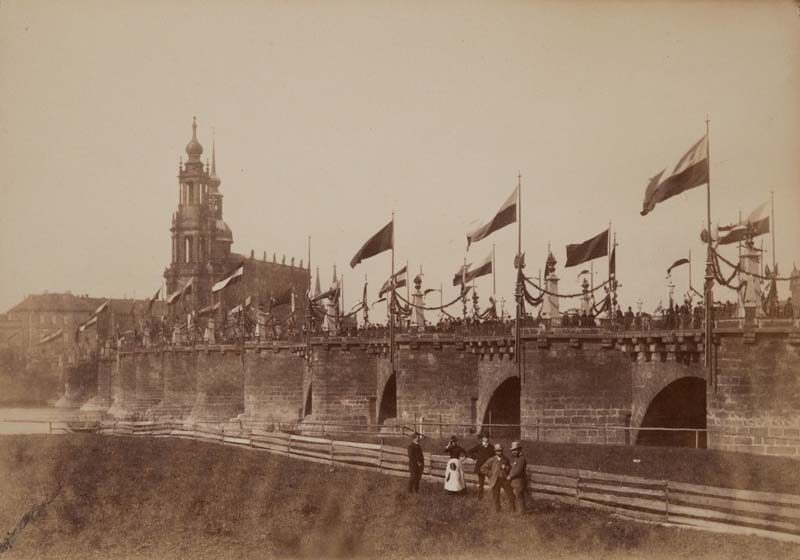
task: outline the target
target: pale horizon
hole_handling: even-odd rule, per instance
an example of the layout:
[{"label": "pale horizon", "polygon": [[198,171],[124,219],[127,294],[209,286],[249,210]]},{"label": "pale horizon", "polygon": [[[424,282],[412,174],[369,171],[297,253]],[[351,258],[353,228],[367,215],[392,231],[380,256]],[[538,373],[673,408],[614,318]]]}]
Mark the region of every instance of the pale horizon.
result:
[{"label": "pale horizon", "polygon": [[[794,2],[532,2],[405,4],[362,2],[186,2],[138,3],[83,0],[68,4],[11,1],[0,4],[0,157],[1,169],[0,253],[6,272],[0,285],[0,313],[32,293],[70,291],[95,297],[151,297],[170,262],[170,217],[177,207],[177,170],[196,115],[204,159],[210,157],[214,129],[225,221],[232,228],[236,253],[307,261],[307,238],[312,238],[312,267],[319,267],[324,290],[335,266],[344,276],[346,310],[359,300],[366,274],[372,302],[390,269],[388,252],[350,269],[349,261],[364,241],[395,215],[396,268],[408,262],[411,279],[422,265],[425,288],[445,287],[445,301],[455,296],[451,275],[463,264],[467,230],[489,219],[522,179],[522,243],[529,276],[536,278],[552,245],[562,292],[579,292],[578,273],[590,264],[565,269],[565,244],[583,242],[611,225],[616,237],[620,304],[650,311],[667,298],[666,267],[692,252],[692,285],[701,287],[706,253],[699,236],[706,217],[706,186],[660,203],[650,215],[639,216],[648,179],[677,160],[710,128],[712,222],[726,225],[775,196],[776,259],[784,276],[800,261],[800,105],[800,15]],[[479,263],[496,244],[498,297],[512,310],[517,229],[514,224],[471,246],[467,259]],[[678,299],[687,289],[688,269],[672,272]],[[492,279],[477,280],[482,309],[488,304]],[[606,279],[607,258],[593,263],[598,283]],[[716,300],[735,300],[733,291],[715,287]],[[761,240],[772,268],[772,236]],[[383,305],[370,318],[385,321]],[[562,304],[562,310],[578,306],[578,299]],[[725,250],[731,261],[737,254],[733,245]]]}]

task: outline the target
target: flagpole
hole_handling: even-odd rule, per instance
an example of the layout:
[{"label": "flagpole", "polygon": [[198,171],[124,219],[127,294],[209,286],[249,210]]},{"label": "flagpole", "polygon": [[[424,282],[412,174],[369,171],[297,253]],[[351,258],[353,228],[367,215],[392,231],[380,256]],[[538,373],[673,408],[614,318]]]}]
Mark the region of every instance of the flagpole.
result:
[{"label": "flagpole", "polygon": [[391,265],[390,284],[390,293],[388,305],[389,317],[389,333],[390,361],[393,370],[394,360],[394,306],[395,298],[394,294],[395,282],[394,274],[395,262],[395,214],[393,209],[391,216],[392,230]]},{"label": "flagpole", "polygon": [[311,329],[312,307],[312,287],[313,281],[312,274],[311,251],[311,237],[309,234],[308,239],[308,273],[309,283],[306,301],[306,349],[307,361],[311,363]]},{"label": "flagpole", "polygon": [[523,289],[522,266],[523,268],[521,245],[521,220],[522,216],[521,195],[521,173],[518,171],[518,185],[517,190],[518,194],[517,207],[518,238],[517,259],[518,274],[515,293],[517,306],[516,312],[515,331],[515,355],[514,355],[518,370],[518,378],[523,382],[523,372],[521,356],[521,329],[522,309]]},{"label": "flagpole", "polygon": [[706,369],[709,382],[714,382],[712,362],[713,358],[712,345],[713,347],[713,294],[714,276],[712,256],[711,221],[711,176],[710,153],[710,121],[707,115],[706,122],[706,140],[707,152],[706,156],[708,169],[707,192],[707,229],[708,233],[707,240],[707,253],[705,277],[705,335],[704,344]]},{"label": "flagpole", "polygon": [[495,253],[495,243],[493,243],[492,252],[492,270],[493,290],[492,292],[493,298],[496,294],[496,276]]},{"label": "flagpole", "polygon": [[689,290],[691,294],[692,288],[692,268],[691,253],[691,249],[689,249]]},{"label": "flagpole", "polygon": [[772,241],[772,251],[773,273],[777,278],[776,265],[775,240],[775,229],[774,206],[774,190],[771,190],[771,222],[770,226]]}]

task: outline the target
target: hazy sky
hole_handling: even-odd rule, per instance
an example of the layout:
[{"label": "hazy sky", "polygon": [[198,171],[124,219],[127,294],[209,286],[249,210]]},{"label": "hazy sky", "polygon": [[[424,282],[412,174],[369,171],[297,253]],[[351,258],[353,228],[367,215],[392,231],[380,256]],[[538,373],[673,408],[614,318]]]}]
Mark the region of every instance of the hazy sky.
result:
[{"label": "hazy sky", "polygon": [[[388,252],[350,270],[348,262],[363,241],[396,214],[397,262],[423,268],[426,287],[446,287],[462,261],[470,222],[488,220],[523,176],[523,243],[529,275],[536,276],[551,242],[564,290],[576,291],[579,268],[563,269],[565,244],[586,240],[612,224],[617,236],[621,304],[632,305],[641,297],[648,311],[666,297],[665,268],[693,250],[693,283],[701,285],[704,252],[698,235],[706,214],[704,186],[661,204],[645,218],[639,215],[647,179],[674,162],[704,134],[707,113],[711,121],[712,219],[728,223],[776,194],[777,260],[785,273],[800,256],[800,16],[793,2],[458,2],[82,1],[1,1],[0,6],[0,263],[0,310],[6,310],[28,293],[69,290],[99,296],[151,296],[170,261],[170,215],[176,210],[178,161],[191,135],[191,116],[197,115],[199,139],[210,157],[211,127],[215,127],[226,222],[234,231],[234,251],[285,254],[306,260],[307,235],[312,235],[312,258],[327,285],[334,262],[345,275],[346,305],[353,305],[368,273],[371,295],[390,272]],[[497,243],[497,292],[512,305],[516,227],[509,227],[470,248],[469,260],[481,260]],[[687,289],[687,268],[674,272],[679,293]],[[489,278],[478,281],[483,304],[492,287]],[[598,280],[606,275],[606,258],[595,262]]]}]

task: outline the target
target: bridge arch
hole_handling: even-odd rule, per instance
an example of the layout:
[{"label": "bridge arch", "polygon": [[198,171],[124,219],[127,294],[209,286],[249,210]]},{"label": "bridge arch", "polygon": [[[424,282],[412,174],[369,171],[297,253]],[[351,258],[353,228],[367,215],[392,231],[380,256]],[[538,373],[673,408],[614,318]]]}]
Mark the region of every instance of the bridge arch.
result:
[{"label": "bridge arch", "polygon": [[521,391],[520,378],[516,376],[510,376],[501,381],[491,394],[480,413],[481,429],[488,424],[513,424],[517,426],[513,428],[491,428],[491,434],[493,438],[520,438],[520,432],[519,426],[521,415]]},{"label": "bridge arch", "polygon": [[304,401],[303,416],[305,417],[310,416],[313,412],[312,404],[313,402],[312,398],[313,390],[313,383],[309,383]]},{"label": "bridge arch", "polygon": [[377,423],[382,424],[387,420],[397,418],[397,373],[392,373],[386,381],[380,394],[380,399],[378,403],[378,416]]},{"label": "bridge arch", "polygon": [[[638,428],[681,428],[706,429],[706,382],[703,378],[692,376],[685,376],[670,382],[652,398],[644,411]],[[697,438],[694,432],[662,432],[647,430],[637,430],[636,445],[687,447],[706,447],[706,433],[700,433]]]}]

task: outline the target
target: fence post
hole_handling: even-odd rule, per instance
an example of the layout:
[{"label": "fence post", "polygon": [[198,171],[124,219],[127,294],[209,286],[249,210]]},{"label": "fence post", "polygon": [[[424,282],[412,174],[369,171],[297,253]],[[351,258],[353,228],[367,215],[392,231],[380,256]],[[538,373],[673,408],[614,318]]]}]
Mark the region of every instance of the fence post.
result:
[{"label": "fence post", "polygon": [[49,426],[49,434],[53,435],[52,434],[52,421],[50,421],[48,422]]},{"label": "fence post", "polygon": [[330,450],[331,462],[331,466],[333,466],[334,462],[334,455],[335,451],[334,446],[335,435],[331,436]]},{"label": "fence post", "polygon": [[383,454],[384,438],[381,438],[380,441],[379,458],[378,471],[382,473],[382,458]]},{"label": "fence post", "polygon": [[699,430],[695,430],[695,449],[698,449],[699,447]]},{"label": "fence post", "polygon": [[604,445],[607,445],[607,426],[605,423],[603,426],[603,433],[604,441]]},{"label": "fence post", "polygon": [[442,437],[442,416],[440,412],[439,414],[439,438],[441,441]]},{"label": "fence post", "polygon": [[287,456],[291,454],[291,439],[292,437],[290,433],[289,436],[287,440]]},{"label": "fence post", "polygon": [[576,502],[579,507],[580,505],[580,470],[576,468]]},{"label": "fence post", "polygon": [[665,517],[668,522],[669,519],[669,480],[665,480]]},{"label": "fence post", "polygon": [[538,421],[537,419],[536,428],[536,441],[539,442],[540,440],[540,431],[539,426],[540,426]]}]

